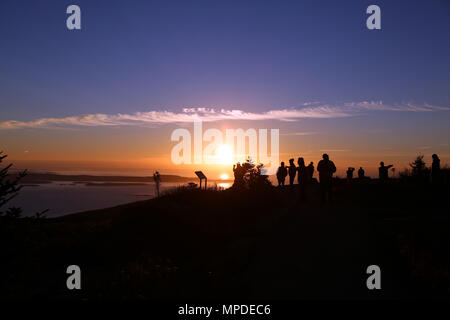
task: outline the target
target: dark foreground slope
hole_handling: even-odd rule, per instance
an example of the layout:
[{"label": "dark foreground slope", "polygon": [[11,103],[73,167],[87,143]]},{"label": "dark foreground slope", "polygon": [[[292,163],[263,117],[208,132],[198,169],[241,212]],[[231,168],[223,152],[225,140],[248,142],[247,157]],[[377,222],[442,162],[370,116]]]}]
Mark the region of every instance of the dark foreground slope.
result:
[{"label": "dark foreground slope", "polygon": [[[82,298],[87,299],[110,298],[237,298],[241,297],[290,299],[305,298],[380,298],[449,297],[449,242],[448,190],[427,185],[402,184],[394,181],[385,186],[375,182],[349,184],[336,183],[334,205],[319,205],[317,185],[311,187],[308,201],[299,203],[296,189],[278,188],[255,191],[181,189],[160,198],[106,209],[72,215],[56,219],[3,222],[1,226],[1,264],[0,297]],[[382,290],[370,292],[366,286],[366,268],[373,264],[380,265],[382,274]],[[82,271],[82,290],[69,291],[66,287],[66,267],[74,264],[80,266]]]}]

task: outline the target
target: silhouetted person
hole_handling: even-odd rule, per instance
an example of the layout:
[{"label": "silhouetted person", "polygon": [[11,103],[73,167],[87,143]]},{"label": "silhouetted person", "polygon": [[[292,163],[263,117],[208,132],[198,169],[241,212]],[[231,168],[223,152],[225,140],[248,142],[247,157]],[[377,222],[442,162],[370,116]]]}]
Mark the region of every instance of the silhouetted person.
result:
[{"label": "silhouetted person", "polygon": [[235,179],[234,184],[234,186],[238,187],[242,187],[244,183],[243,178],[245,174],[245,170],[240,163],[237,163],[237,165],[233,165],[233,170]]},{"label": "silhouetted person", "polygon": [[299,157],[297,161],[298,167],[297,166],[298,178],[298,184],[302,184],[306,183],[307,178],[306,175],[306,168],[304,160],[304,158],[300,157]]},{"label": "silhouetted person", "polygon": [[315,169],[313,163],[314,162],[310,162],[310,163],[307,167],[308,179],[309,181],[307,182],[312,183],[313,179],[314,169]]},{"label": "silhouetted person", "polygon": [[389,177],[388,172],[389,169],[393,167],[393,165],[384,166],[384,162],[380,162],[379,173],[379,177],[380,181],[387,181]]},{"label": "silhouetted person", "polygon": [[365,177],[365,172],[363,168],[361,166],[358,171],[358,178],[360,179],[364,179]]},{"label": "silhouetted person", "polygon": [[431,171],[432,183],[439,183],[440,181],[441,171],[440,164],[440,160],[437,154],[433,154],[432,157],[433,160],[432,165]]},{"label": "silhouetted person", "polygon": [[281,162],[281,166],[278,169],[276,174],[278,182],[278,186],[283,185],[284,187],[285,183],[285,179],[287,175],[287,167],[285,167],[285,163],[283,162]]},{"label": "silhouetted person", "polygon": [[290,159],[289,162],[289,184],[292,186],[294,184],[295,178],[297,171],[297,167],[295,166],[294,159]]},{"label": "silhouetted person", "polygon": [[161,196],[160,195],[160,187],[161,179],[160,175],[158,171],[157,171],[153,174],[153,178],[155,183],[157,193],[157,197]]},{"label": "silhouetted person", "polygon": [[297,162],[298,166],[297,168],[298,176],[298,182],[299,186],[300,198],[305,198],[306,196],[306,186],[308,182],[308,179],[309,175],[307,171],[307,167],[305,165],[304,159],[303,157],[299,157]]},{"label": "silhouetted person", "polygon": [[356,168],[350,167],[348,167],[348,169],[346,173],[347,174],[347,178],[348,182],[351,182],[353,178],[353,173],[355,169]]},{"label": "silhouetted person", "polygon": [[332,175],[336,172],[336,168],[333,162],[329,160],[329,156],[327,154],[323,154],[323,159],[319,161],[317,168],[319,175],[321,195],[322,202],[326,202],[327,197],[329,202],[332,202]]}]

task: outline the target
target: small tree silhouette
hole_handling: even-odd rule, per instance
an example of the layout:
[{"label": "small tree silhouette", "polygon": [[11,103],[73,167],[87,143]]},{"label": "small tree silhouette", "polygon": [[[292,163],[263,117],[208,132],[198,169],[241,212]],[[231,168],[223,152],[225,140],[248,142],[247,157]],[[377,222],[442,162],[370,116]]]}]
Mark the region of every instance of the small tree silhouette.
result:
[{"label": "small tree silhouette", "polygon": [[[20,218],[22,214],[22,209],[18,207],[10,207],[4,212],[1,210],[3,206],[7,204],[12,199],[17,196],[22,187],[20,184],[20,180],[27,175],[27,170],[22,171],[17,174],[13,177],[9,174],[9,170],[14,164],[10,164],[0,169],[0,219],[5,218],[8,220],[12,218]],[[49,210],[47,209],[41,212],[36,212],[32,218],[37,220],[41,219],[46,218],[46,212]],[[7,156],[0,150],[0,165]]]},{"label": "small tree silhouette", "polygon": [[247,188],[252,189],[257,189],[266,186],[271,186],[270,182],[267,175],[263,175],[262,173],[263,163],[256,165],[249,156],[242,165],[242,169],[244,173],[243,180],[244,180],[244,184]]},{"label": "small tree silhouette", "polygon": [[[22,187],[19,184],[20,180],[26,175],[26,170],[18,173],[13,179],[9,173],[9,169],[13,166],[10,164],[0,169],[0,210],[2,207],[16,196]],[[21,213],[21,208],[10,208],[5,212],[0,211],[0,217],[1,216],[6,216],[15,218],[20,217]],[[0,165],[7,156],[3,154],[3,151],[0,151]]]},{"label": "small tree silhouette", "polygon": [[412,172],[411,173],[413,178],[416,178],[417,180],[424,181],[426,180],[428,176],[430,171],[426,166],[426,164],[423,159],[424,157],[423,155],[419,155],[411,164],[410,162],[410,167],[412,168]]},{"label": "small tree silhouette", "polygon": [[411,168],[412,168],[414,176],[415,175],[417,175],[421,173],[425,170],[426,166],[426,164],[423,159],[424,156],[422,155],[418,155],[414,162],[410,163]]}]

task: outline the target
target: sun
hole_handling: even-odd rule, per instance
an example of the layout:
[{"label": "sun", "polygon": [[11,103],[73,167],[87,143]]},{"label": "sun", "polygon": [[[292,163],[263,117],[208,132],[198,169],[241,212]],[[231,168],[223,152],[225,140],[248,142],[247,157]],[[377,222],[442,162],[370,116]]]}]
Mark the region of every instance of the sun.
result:
[{"label": "sun", "polygon": [[220,164],[232,164],[234,156],[233,151],[231,147],[225,144],[223,144],[216,148],[216,155],[217,163]]},{"label": "sun", "polygon": [[223,172],[220,176],[220,179],[223,180],[228,180],[229,178],[228,174],[224,173]]}]

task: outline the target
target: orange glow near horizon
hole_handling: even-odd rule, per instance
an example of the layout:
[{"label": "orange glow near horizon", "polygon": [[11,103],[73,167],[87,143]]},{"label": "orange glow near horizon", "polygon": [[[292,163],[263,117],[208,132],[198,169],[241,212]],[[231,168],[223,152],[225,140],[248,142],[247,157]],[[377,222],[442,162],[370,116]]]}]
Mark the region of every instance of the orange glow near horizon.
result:
[{"label": "orange glow near horizon", "polygon": [[[195,177],[194,171],[202,170],[209,179],[221,179],[221,174],[227,174],[230,180],[234,178],[232,169],[233,163],[237,162],[237,152],[224,143],[217,146],[210,163],[175,165],[171,159],[171,152],[175,143],[169,139],[174,126],[165,126],[157,130],[144,128],[84,128],[76,131],[65,130],[42,130],[2,131],[2,149],[8,156],[5,163],[13,163],[16,170],[27,169],[32,172],[51,172],[66,174],[117,175],[136,176],[151,176],[156,169],[159,173],[191,177]],[[336,176],[345,177],[347,167],[363,167],[367,175],[374,177],[378,175],[378,166],[380,161],[394,165],[397,174],[409,166],[418,154],[423,154],[427,166],[431,166],[431,156],[434,152],[440,156],[442,166],[450,163],[450,146],[444,140],[446,136],[439,126],[431,133],[432,137],[422,137],[419,142],[408,139],[413,133],[413,128],[374,134],[368,133],[359,127],[353,128],[349,119],[330,128],[316,120],[311,123],[304,121],[300,131],[298,123],[284,122],[252,123],[242,122],[234,126],[230,124],[221,126],[221,130],[241,128],[246,129],[254,127],[270,128],[275,127],[280,128],[280,141],[279,160],[288,163],[290,158],[304,157],[306,163],[313,162],[315,167],[325,152],[329,154],[331,159],[337,166]],[[320,132],[320,134],[296,135],[297,131],[306,132]],[[218,124],[204,123],[204,130],[212,128]],[[437,141],[433,140],[434,135],[443,138]],[[374,126],[368,119],[365,126]],[[204,141],[203,149],[210,144]]]}]

